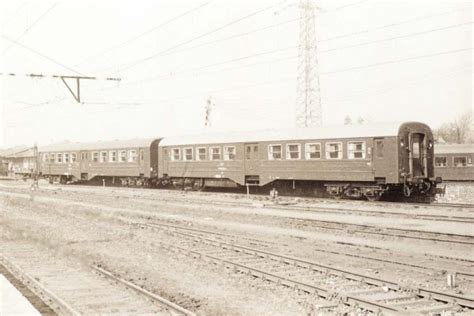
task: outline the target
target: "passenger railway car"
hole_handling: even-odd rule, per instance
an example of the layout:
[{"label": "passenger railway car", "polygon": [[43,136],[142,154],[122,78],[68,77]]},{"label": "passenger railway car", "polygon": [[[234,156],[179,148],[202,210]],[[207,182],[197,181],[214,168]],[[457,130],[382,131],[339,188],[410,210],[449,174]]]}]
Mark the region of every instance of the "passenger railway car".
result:
[{"label": "passenger railway car", "polygon": [[62,183],[73,181],[81,181],[100,180],[114,184],[119,182],[124,185],[141,185],[148,181],[148,179],[157,177],[158,156],[157,153],[159,139],[134,139],[130,140],[120,140],[103,142],[81,143],[71,143],[69,142],[47,146],[40,148],[40,167],[39,171],[42,176],[48,178],[52,181],[58,181]]},{"label": "passenger railway car", "polygon": [[375,124],[268,131],[253,133],[226,133],[187,137],[176,137],[164,138],[159,144],[159,183],[164,184],[168,183],[196,188],[209,187],[232,187],[248,185],[263,186],[282,184],[295,190],[324,186],[329,194],[337,198],[344,196],[353,197],[365,197],[370,200],[376,200],[385,194],[426,197],[434,197],[436,190],[436,181],[434,171],[433,137],[431,129],[423,123],[410,122],[401,124]]},{"label": "passenger railway car", "polygon": [[444,181],[474,181],[474,144],[436,144],[435,149],[435,175],[443,178]]}]

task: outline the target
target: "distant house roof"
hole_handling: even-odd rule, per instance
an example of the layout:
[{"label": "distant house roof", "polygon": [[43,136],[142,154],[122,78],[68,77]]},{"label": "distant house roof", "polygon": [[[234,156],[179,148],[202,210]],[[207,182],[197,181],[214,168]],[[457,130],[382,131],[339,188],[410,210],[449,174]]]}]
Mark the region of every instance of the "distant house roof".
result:
[{"label": "distant house roof", "polygon": [[434,148],[435,154],[449,154],[474,153],[474,144],[436,144]]},{"label": "distant house roof", "polygon": [[12,155],[28,150],[28,147],[24,145],[18,145],[20,146],[11,147],[13,148],[0,149],[0,156],[4,157]]},{"label": "distant house roof", "polygon": [[93,150],[99,150],[135,148],[144,147],[150,147],[153,141],[160,139],[158,138],[148,138],[144,139],[140,139],[118,140],[108,141],[86,142],[66,142],[44,146],[39,147],[39,152],[51,152],[70,151]]},{"label": "distant house roof", "polygon": [[250,132],[234,132],[212,133],[188,136],[169,137],[165,138],[160,142],[159,146],[191,145],[196,144],[228,143],[249,142],[276,141],[301,140],[310,139],[327,139],[350,138],[385,136],[397,136],[402,123],[372,123],[361,125],[345,125],[339,126],[317,127],[266,130]]}]

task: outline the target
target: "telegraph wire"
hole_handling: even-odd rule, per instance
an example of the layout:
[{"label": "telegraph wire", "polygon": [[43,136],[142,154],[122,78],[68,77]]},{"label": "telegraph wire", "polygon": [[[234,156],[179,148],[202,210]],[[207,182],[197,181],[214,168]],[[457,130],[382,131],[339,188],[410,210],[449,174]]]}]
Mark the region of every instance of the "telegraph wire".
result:
[{"label": "telegraph wire", "polygon": [[[147,30],[118,44],[109,48],[104,50],[98,54],[94,56],[88,58],[84,60],[94,59],[107,53],[114,50],[118,49],[135,41],[142,37],[151,33],[173,22],[202,8],[210,4],[214,0],[212,0],[184,12],[167,20],[162,23]],[[84,61],[77,63],[80,64],[84,62]]]},{"label": "telegraph wire", "polygon": [[185,45],[204,37],[217,32],[230,26],[252,17],[268,10],[274,7],[274,5],[271,5],[259,10],[253,12],[244,16],[227,23],[209,31],[203,33],[197,36],[184,41],[162,50],[156,53],[143,58],[137,60],[124,67],[113,72],[112,74],[123,71],[127,70],[140,64],[148,61],[171,51],[177,48]]},{"label": "telegraph wire", "polygon": [[19,46],[39,56],[48,60],[53,63],[73,72],[80,75],[84,75],[76,70],[42,53],[27,46],[23,44],[4,35],[2,35],[2,39],[3,38],[14,43]]},{"label": "telegraph wire", "polygon": [[[26,29],[23,33],[14,40],[14,42],[17,42],[25,35],[38,23],[51,11],[52,11],[57,4],[58,3],[55,3],[51,6],[37,19],[28,27]],[[15,44],[11,43],[3,52],[4,55],[13,45]]]}]

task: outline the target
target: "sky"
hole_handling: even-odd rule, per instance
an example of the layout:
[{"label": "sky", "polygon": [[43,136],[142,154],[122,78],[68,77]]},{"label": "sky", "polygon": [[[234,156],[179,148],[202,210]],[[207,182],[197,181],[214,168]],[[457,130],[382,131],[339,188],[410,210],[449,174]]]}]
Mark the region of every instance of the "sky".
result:
[{"label": "sky", "polygon": [[[13,76],[2,75],[0,89],[0,147],[37,144],[42,145],[64,141],[88,141],[185,135],[207,131],[244,131],[295,126],[298,69],[300,6],[298,0],[182,0],[24,1],[2,0],[0,6],[0,72],[17,74]],[[472,53],[472,2],[467,0],[313,0],[316,7],[315,30],[323,125],[343,124],[345,117],[364,118],[367,123],[389,121],[423,121],[434,128],[473,109]],[[81,103],[77,103],[61,79],[50,76],[93,76],[97,80],[80,80]],[[205,106],[211,98],[211,127],[205,127]],[[29,77],[24,74],[44,74],[43,78]],[[68,80],[69,85],[75,90],[75,81]],[[122,79],[118,81],[104,80],[111,77]]]}]

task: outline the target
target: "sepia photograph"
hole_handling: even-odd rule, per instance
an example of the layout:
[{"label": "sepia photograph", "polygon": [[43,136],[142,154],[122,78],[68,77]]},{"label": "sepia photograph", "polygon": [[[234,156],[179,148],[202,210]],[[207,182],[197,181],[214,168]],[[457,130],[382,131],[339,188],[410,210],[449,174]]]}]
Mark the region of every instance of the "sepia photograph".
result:
[{"label": "sepia photograph", "polygon": [[2,0],[0,4],[0,316],[73,315],[252,315],[345,315],[426,315],[435,316],[474,315],[474,209],[473,0],[82,0]]}]

